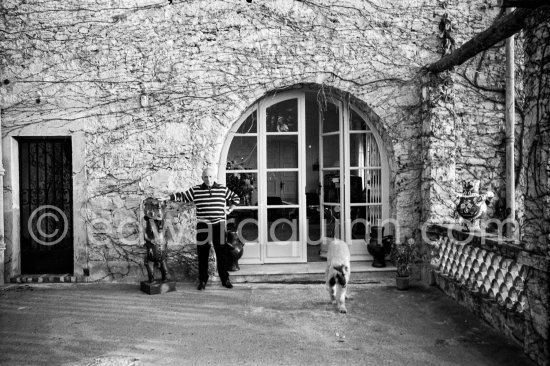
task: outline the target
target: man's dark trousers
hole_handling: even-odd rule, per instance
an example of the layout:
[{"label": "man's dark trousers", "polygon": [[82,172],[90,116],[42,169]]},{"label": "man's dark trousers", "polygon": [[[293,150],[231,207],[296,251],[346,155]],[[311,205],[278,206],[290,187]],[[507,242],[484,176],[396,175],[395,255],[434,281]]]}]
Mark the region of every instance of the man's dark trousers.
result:
[{"label": "man's dark trousers", "polygon": [[223,284],[228,280],[229,276],[227,269],[226,248],[225,242],[226,224],[224,220],[213,224],[202,222],[197,222],[197,233],[196,237],[197,241],[198,268],[199,272],[199,282],[207,282],[209,277],[208,272],[208,261],[211,244],[213,244],[216,256],[218,274]]}]

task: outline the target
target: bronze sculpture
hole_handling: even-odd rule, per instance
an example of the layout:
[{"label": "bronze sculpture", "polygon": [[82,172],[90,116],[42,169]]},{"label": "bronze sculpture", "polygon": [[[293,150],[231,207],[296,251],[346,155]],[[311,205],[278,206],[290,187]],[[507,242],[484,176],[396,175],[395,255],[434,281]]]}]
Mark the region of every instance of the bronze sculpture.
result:
[{"label": "bronze sculpture", "polygon": [[149,283],[154,282],[154,266],[158,267],[161,273],[162,282],[166,282],[169,280],[167,276],[168,270],[166,262],[167,258],[167,242],[164,235],[164,228],[166,216],[166,202],[153,198],[146,198],[143,203],[144,217],[144,235],[146,252],[144,260],[144,263],[147,270]]},{"label": "bronze sculpture", "polygon": [[228,267],[228,271],[239,271],[240,269],[238,262],[238,260],[242,257],[244,244],[240,239],[237,231],[232,230],[228,230],[226,237],[226,245],[227,257],[226,259]]}]

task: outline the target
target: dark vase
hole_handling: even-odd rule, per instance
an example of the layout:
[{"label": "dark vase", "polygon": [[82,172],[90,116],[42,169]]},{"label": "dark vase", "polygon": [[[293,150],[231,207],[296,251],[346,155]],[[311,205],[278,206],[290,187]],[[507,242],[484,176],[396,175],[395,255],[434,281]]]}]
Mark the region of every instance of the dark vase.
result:
[{"label": "dark vase", "polygon": [[386,263],[385,258],[390,252],[392,247],[393,239],[393,235],[383,236],[384,228],[379,226],[371,226],[370,237],[369,243],[367,246],[368,251],[373,257],[373,261],[372,266],[377,268],[381,268],[386,267]]},{"label": "dark vase", "polygon": [[227,244],[227,261],[228,271],[236,271],[240,270],[239,263],[238,265],[238,260],[242,257],[244,248],[244,243],[241,242],[238,236],[236,231],[227,231],[226,246]]}]

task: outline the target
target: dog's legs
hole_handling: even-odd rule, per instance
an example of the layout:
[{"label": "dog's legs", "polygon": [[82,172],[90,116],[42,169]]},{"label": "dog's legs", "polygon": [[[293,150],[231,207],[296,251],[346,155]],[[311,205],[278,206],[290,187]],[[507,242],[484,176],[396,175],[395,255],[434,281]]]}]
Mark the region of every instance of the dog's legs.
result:
[{"label": "dog's legs", "polygon": [[346,297],[347,287],[342,287],[338,285],[337,297],[337,301],[338,309],[340,313],[347,313],[347,310],[345,305],[345,301]]},{"label": "dog's legs", "polygon": [[335,281],[334,277],[330,277],[332,278],[327,278],[326,285],[327,290],[329,294],[331,302],[334,303],[336,302],[335,297]]}]

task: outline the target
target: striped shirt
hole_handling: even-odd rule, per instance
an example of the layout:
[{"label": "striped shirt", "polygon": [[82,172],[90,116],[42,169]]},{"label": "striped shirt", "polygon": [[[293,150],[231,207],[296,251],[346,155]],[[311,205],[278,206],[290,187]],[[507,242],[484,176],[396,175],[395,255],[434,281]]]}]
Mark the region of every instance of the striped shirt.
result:
[{"label": "striped shirt", "polygon": [[225,220],[225,210],[227,200],[232,204],[237,205],[240,203],[240,198],[232,191],[225,186],[215,183],[210,188],[205,184],[195,186],[184,192],[177,192],[170,195],[170,200],[178,202],[184,202],[188,203],[193,202],[196,207],[198,221],[209,223],[213,224]]}]

